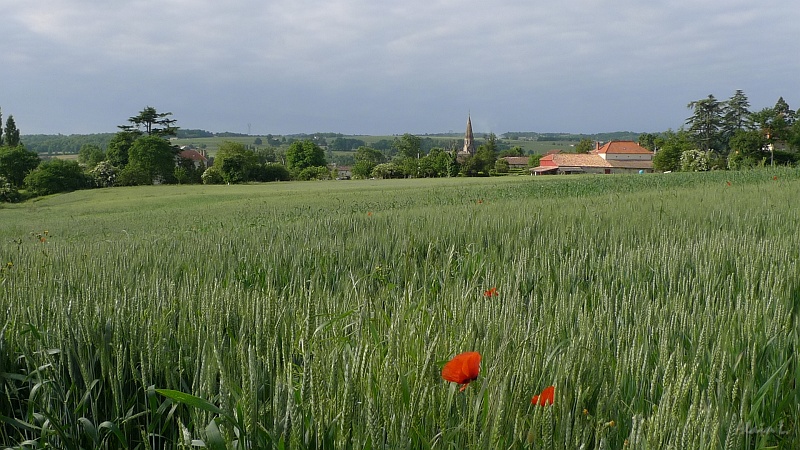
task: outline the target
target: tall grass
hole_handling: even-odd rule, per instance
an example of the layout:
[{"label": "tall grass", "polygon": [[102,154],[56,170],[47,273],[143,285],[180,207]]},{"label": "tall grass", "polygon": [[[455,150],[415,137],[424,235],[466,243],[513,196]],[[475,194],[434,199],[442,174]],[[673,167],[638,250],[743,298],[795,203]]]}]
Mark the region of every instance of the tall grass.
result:
[{"label": "tall grass", "polygon": [[[153,187],[79,192],[0,209],[0,308],[5,314],[0,342],[0,443],[12,448],[175,448],[203,444],[215,448],[524,448],[740,449],[797,447],[800,410],[797,316],[800,312],[798,172],[788,169],[769,172],[418,181],[287,183],[271,185],[198,187]],[[462,393],[439,377],[442,364],[458,352],[475,350],[483,353],[481,376]],[[545,407],[530,405],[531,396],[555,384],[555,405]],[[500,296],[482,296],[492,286]]]}]

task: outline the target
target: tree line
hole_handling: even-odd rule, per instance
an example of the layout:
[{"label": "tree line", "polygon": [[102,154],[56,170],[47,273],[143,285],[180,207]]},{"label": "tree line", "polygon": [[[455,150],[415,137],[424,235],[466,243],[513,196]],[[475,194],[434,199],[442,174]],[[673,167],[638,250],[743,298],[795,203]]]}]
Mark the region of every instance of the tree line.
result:
[{"label": "tree line", "polygon": [[[213,158],[197,157],[197,152],[187,157],[169,139],[181,133],[171,112],[162,113],[149,106],[132,117],[109,138],[105,148],[94,141],[82,143],[76,160],[53,158],[42,160],[37,152],[27,149],[21,142],[13,117],[9,116],[0,146],[0,201],[13,202],[29,197],[88,188],[179,183],[202,183],[209,184],[340,178],[331,149],[355,151],[352,157],[352,169],[349,175],[355,178],[383,178],[465,176],[485,176],[508,171],[508,165],[497,157],[505,155],[522,155],[521,148],[509,149],[492,134],[486,136],[474,155],[456,157],[457,140],[447,143],[448,149],[435,146],[436,140],[408,134],[389,140],[384,139],[369,146],[363,141],[338,134],[309,135],[303,140],[283,138],[279,143],[288,145],[287,150],[278,152],[274,147],[260,148],[229,141],[223,143]],[[266,138],[270,144],[279,140],[270,135]],[[330,146],[325,137],[332,139]]]},{"label": "tree line", "polygon": [[[259,148],[261,138],[256,138],[254,147],[231,141],[222,143],[214,158],[185,158],[169,138],[178,135],[205,135],[202,130],[181,131],[170,113],[161,113],[149,106],[118,127],[119,131],[109,136],[104,146],[94,142],[85,142],[79,147],[77,160],[40,159],[39,154],[23,145],[13,116],[9,115],[4,127],[0,126],[0,201],[18,201],[26,197],[86,188],[173,183],[231,183],[340,178],[337,167],[346,162],[353,178],[388,178],[466,176],[488,176],[510,172],[504,156],[524,156],[521,147],[511,148],[494,134],[486,135],[473,155],[458,155],[460,140],[440,141],[407,133],[392,140],[386,139],[367,145],[364,141],[335,133],[322,133],[279,138],[267,135],[268,148]],[[713,95],[687,103],[692,113],[678,131],[669,130],[658,134],[646,133],[639,136],[639,144],[655,152],[654,169],[662,171],[694,171],[720,169],[743,169],[770,164],[794,165],[800,161],[796,150],[800,147],[800,120],[781,96],[774,106],[752,112],[745,93],[738,89],[729,100],[719,101]],[[585,136],[576,147],[576,151],[589,152],[594,142]],[[333,154],[333,150],[353,153],[345,157]],[[538,159],[535,155],[530,158],[529,166],[536,166]],[[278,151],[272,145],[289,146]],[[541,135],[553,139],[556,135]]]},{"label": "tree line", "polygon": [[677,131],[670,130],[660,134],[642,134],[639,139],[641,145],[656,152],[654,158],[654,168],[663,171],[683,170],[688,171],[723,169],[742,169],[767,165],[796,165],[800,160],[797,151],[800,147],[800,123],[797,119],[797,114],[781,96],[774,106],[751,112],[749,100],[742,90],[737,90],[728,100],[720,101],[712,93],[705,98],[689,102],[687,106],[693,113],[685,120],[685,126]]}]

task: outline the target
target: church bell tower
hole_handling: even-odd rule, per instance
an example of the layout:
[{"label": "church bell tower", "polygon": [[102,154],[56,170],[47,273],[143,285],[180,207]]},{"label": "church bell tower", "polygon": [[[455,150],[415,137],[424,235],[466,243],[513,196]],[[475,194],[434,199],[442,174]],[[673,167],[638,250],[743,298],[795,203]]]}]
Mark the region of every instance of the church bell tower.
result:
[{"label": "church bell tower", "polygon": [[464,141],[464,145],[462,151],[458,153],[461,155],[475,155],[475,149],[473,133],[471,122],[471,115],[472,114],[468,115],[468,119]]}]

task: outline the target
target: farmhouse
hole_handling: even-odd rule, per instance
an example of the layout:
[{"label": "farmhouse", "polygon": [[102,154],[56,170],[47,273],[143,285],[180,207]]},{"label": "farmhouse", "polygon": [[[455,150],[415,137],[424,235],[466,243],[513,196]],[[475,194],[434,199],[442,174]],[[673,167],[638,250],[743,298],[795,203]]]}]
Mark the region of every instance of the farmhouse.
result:
[{"label": "farmhouse", "polygon": [[532,175],[555,174],[596,173],[601,174],[624,173],[641,173],[653,171],[653,152],[642,147],[633,141],[611,141],[601,146],[598,142],[595,149],[586,154],[573,154],[557,152],[550,153],[540,158],[540,165],[530,169]]},{"label": "farmhouse", "polygon": [[508,164],[510,169],[524,169],[528,167],[529,157],[527,156],[508,156],[503,158]]},{"label": "farmhouse", "polygon": [[193,149],[183,148],[181,152],[177,156],[182,159],[191,161],[195,168],[204,168],[208,166],[208,161],[207,157],[203,154]]}]

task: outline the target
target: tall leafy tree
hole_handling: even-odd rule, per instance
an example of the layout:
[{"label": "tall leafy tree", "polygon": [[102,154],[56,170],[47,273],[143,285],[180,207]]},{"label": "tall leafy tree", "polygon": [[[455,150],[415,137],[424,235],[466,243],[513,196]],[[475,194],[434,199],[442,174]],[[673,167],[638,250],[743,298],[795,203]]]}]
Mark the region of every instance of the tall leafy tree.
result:
[{"label": "tall leafy tree", "polygon": [[422,140],[420,137],[407,133],[394,141],[393,145],[397,152],[397,155],[403,158],[417,158],[423,156],[422,151]]},{"label": "tall leafy tree", "polygon": [[590,152],[594,147],[593,141],[588,138],[582,138],[579,142],[575,147],[575,152],[585,154]]},{"label": "tall leafy tree", "polygon": [[761,160],[767,156],[763,151],[766,141],[766,137],[758,130],[745,130],[741,129],[736,131],[729,141],[730,151],[728,158],[728,168],[734,170],[756,166]]},{"label": "tall leafy tree", "polygon": [[773,143],[779,141],[786,141],[790,140],[794,113],[788,107],[781,97],[775,107],[769,108],[764,108],[752,115],[753,121],[756,127],[765,137],[768,143]]},{"label": "tall leafy tree", "polygon": [[106,154],[98,145],[92,144],[85,144],[81,146],[78,155],[78,162],[86,165],[90,169],[95,167],[95,166],[106,158]]},{"label": "tall leafy tree", "polygon": [[120,168],[124,168],[128,164],[129,158],[129,151],[135,140],[139,137],[139,133],[132,131],[120,131],[114,135],[108,145],[106,156],[107,160],[113,165]]},{"label": "tall leafy tree", "polygon": [[780,97],[773,108],[772,107],[773,114],[770,126],[770,135],[769,139],[771,142],[780,141],[786,141],[790,139],[791,128],[795,121],[795,111],[792,110],[782,97]]},{"label": "tall leafy tree", "polygon": [[20,138],[20,132],[17,128],[14,120],[13,115],[9,115],[6,122],[5,131],[5,145],[11,147],[15,147],[21,145]]},{"label": "tall leafy tree", "polygon": [[27,150],[22,146],[11,147],[4,146],[0,148],[0,177],[4,178],[14,187],[22,187],[26,175],[37,167],[40,163],[40,159],[37,153]]},{"label": "tall leafy tree", "polygon": [[796,112],[790,108],[787,102],[781,97],[780,97],[773,108],[777,116],[782,117],[788,126],[792,126],[795,121],[796,117]]},{"label": "tall leafy tree", "polygon": [[385,162],[385,157],[379,150],[366,146],[362,146],[357,149],[354,159],[355,162],[352,169],[353,175],[360,178],[366,178],[370,177],[374,168],[379,164]]},{"label": "tall leafy tree", "polygon": [[[1,148],[4,144],[4,141],[2,129],[1,128],[3,127],[0,127],[0,146]],[[2,111],[0,108],[0,125],[2,125]]]},{"label": "tall leafy tree", "polygon": [[650,133],[644,133],[639,136],[638,143],[641,146],[651,151],[656,151],[658,147],[659,138],[656,134]]},{"label": "tall leafy tree", "polygon": [[722,122],[722,109],[720,103],[711,93],[707,98],[691,102],[686,106],[693,111],[693,115],[686,120],[686,123],[689,127],[688,131],[702,151],[706,151],[719,148],[720,140],[720,129]]},{"label": "tall leafy tree", "polygon": [[666,132],[661,136],[658,150],[655,154],[653,160],[654,169],[662,171],[675,171],[680,169],[681,165],[681,156],[685,151],[692,150],[695,146],[691,139],[689,133],[682,129],[677,132],[670,130]]},{"label": "tall leafy tree", "polygon": [[129,162],[120,175],[122,184],[151,184],[155,182],[172,182],[174,178],[174,171],[176,164],[177,149],[170,145],[168,141],[157,136],[143,136],[135,141],[129,151]]},{"label": "tall leafy tree", "polygon": [[122,131],[130,132],[152,136],[166,137],[173,136],[177,134],[178,127],[174,126],[176,119],[171,119],[172,112],[158,113],[154,107],[147,106],[135,116],[130,117],[128,120],[131,124],[118,126]]},{"label": "tall leafy tree", "polygon": [[312,167],[322,167],[326,166],[325,154],[323,149],[311,140],[306,140],[302,141],[295,141],[290,145],[285,154],[287,167],[293,175],[297,175],[302,170]]},{"label": "tall leafy tree", "polygon": [[748,99],[742,90],[736,90],[733,96],[722,105],[722,125],[721,123],[722,132],[726,141],[732,138],[735,133],[740,130],[747,130],[752,128],[752,121],[751,117],[752,113],[749,110],[750,104]]},{"label": "tall leafy tree", "polygon": [[245,182],[254,180],[259,164],[258,157],[254,151],[237,142],[227,141],[221,144],[214,160],[214,164],[221,171],[224,181],[228,183],[234,183]]}]

